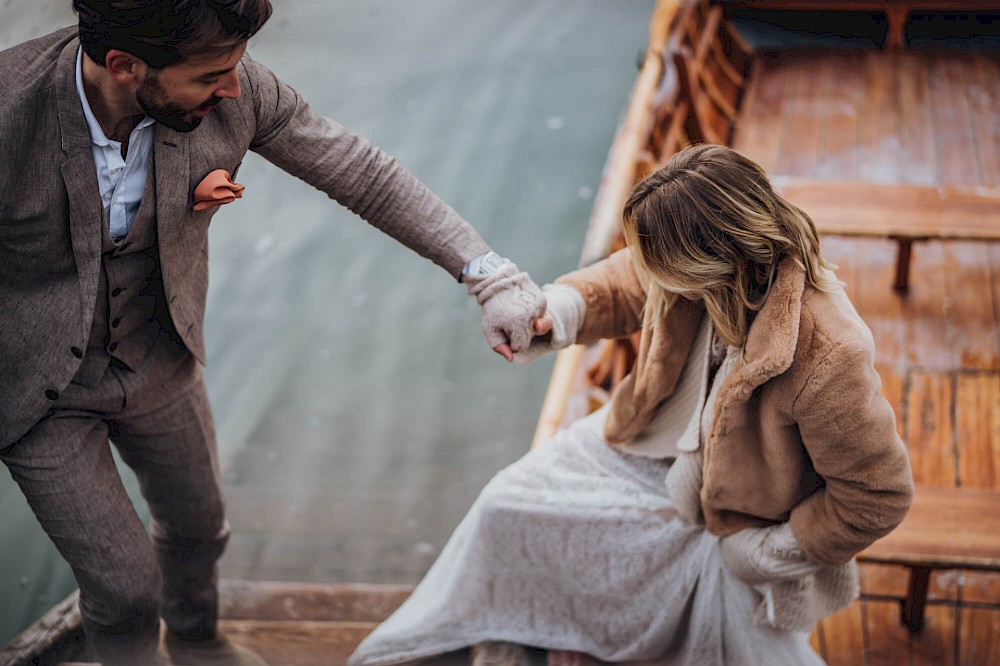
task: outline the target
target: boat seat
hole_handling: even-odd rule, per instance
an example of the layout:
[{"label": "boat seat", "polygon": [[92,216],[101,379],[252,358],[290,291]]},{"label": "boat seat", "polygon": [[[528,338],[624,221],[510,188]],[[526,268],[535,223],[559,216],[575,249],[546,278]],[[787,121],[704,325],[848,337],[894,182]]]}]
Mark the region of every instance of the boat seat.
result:
[{"label": "boat seat", "polygon": [[887,23],[887,32],[884,43],[890,48],[901,49],[906,45],[905,27],[910,14],[915,11],[990,12],[997,10],[997,3],[991,0],[853,0],[834,2],[827,0],[716,0],[729,11],[736,9],[757,9],[843,11],[869,11],[885,13]]},{"label": "boat seat", "polygon": [[773,176],[771,180],[775,188],[791,202],[809,214],[821,234],[890,238],[898,242],[897,266],[894,288],[903,295],[908,291],[910,260],[913,242],[934,239],[951,239],[992,241],[1000,239],[1000,186],[889,184],[860,181],[828,181],[779,176]]},{"label": "boat seat", "polygon": [[[918,485],[912,507],[903,522],[892,532],[876,542],[857,556],[858,562],[899,565],[908,567],[910,575],[908,591],[904,599],[888,597],[901,603],[901,622],[913,632],[919,632],[923,627],[931,570],[954,569],[1000,572],[1000,491],[987,489],[923,486]],[[877,595],[864,595],[869,599],[881,597]]]}]

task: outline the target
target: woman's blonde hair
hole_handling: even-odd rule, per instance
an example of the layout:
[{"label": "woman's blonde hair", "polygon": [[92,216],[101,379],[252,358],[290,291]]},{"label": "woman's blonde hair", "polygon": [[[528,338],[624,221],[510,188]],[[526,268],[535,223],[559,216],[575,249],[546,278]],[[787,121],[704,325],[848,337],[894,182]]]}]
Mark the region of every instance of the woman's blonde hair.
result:
[{"label": "woman's blonde hair", "polygon": [[822,270],[834,267],[823,259],[815,226],[807,214],[776,194],[761,167],[738,152],[719,145],[699,144],[676,152],[663,166],[637,184],[624,208],[624,235],[641,269],[650,277],[650,297],[646,307],[653,307],[659,320],[682,293],[694,293],[702,298],[719,336],[728,344],[742,348],[755,315],[765,303],[780,262],[788,256],[805,271],[807,284],[824,291],[832,291],[842,286]]}]

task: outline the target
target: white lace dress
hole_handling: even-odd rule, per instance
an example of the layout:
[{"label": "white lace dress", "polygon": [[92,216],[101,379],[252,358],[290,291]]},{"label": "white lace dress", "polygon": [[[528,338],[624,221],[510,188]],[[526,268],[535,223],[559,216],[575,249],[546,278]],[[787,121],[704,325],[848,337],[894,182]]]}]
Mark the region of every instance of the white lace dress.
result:
[{"label": "white lace dress", "polygon": [[[349,661],[350,666],[393,664],[451,651],[487,640],[507,641],[536,647],[581,651],[606,661],[651,661],[659,664],[800,666],[823,663],[809,645],[808,633],[757,626],[752,619],[762,595],[730,573],[722,560],[718,538],[680,516],[664,485],[671,457],[693,430],[696,448],[701,417],[712,394],[708,393],[710,333],[705,323],[676,390],[633,451],[609,446],[602,437],[606,409],[579,420],[495,476],[480,495],[412,596],[360,645]],[[729,368],[724,361],[713,379],[719,383]]]}]

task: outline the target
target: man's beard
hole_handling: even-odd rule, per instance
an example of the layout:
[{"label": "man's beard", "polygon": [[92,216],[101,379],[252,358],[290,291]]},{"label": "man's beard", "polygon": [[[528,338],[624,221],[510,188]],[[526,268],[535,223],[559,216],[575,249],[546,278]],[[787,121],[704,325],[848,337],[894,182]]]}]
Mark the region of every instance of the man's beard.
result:
[{"label": "man's beard", "polygon": [[200,125],[204,117],[195,116],[194,112],[202,108],[215,106],[223,99],[214,96],[194,108],[184,108],[166,101],[166,95],[155,76],[150,76],[144,80],[136,94],[137,102],[149,117],[173,130],[186,133],[194,130]]}]

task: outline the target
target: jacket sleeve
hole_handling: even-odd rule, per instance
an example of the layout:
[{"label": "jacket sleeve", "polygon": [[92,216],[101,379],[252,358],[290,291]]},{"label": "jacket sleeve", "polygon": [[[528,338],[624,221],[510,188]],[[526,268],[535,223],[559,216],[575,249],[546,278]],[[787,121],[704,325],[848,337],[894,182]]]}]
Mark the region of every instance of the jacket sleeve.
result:
[{"label": "jacket sleeve", "polygon": [[577,289],[582,295],[586,304],[586,312],[583,323],[577,337],[577,342],[587,343],[604,338],[610,338],[632,334],[641,328],[643,321],[643,310],[647,295],[647,279],[642,276],[633,259],[630,249],[625,248],[590,266],[567,274],[557,279],[555,283],[569,285]]},{"label": "jacket sleeve", "polygon": [[270,70],[245,55],[242,61],[248,93],[252,98],[256,127],[250,148],[280,168],[317,188],[396,240],[442,267],[457,278],[468,260],[491,249],[471,226],[393,158],[363,137],[352,133],[336,122],[315,113],[296,90],[278,79]]},{"label": "jacket sleeve", "polygon": [[816,472],[824,479],[825,485],[792,510],[791,521],[793,532],[806,554],[818,563],[834,565],[843,563],[900,524],[912,503],[913,481],[907,450],[897,433],[892,408],[880,394],[880,379],[873,365],[873,351],[869,345],[842,341],[817,363],[795,401],[793,415]]}]

